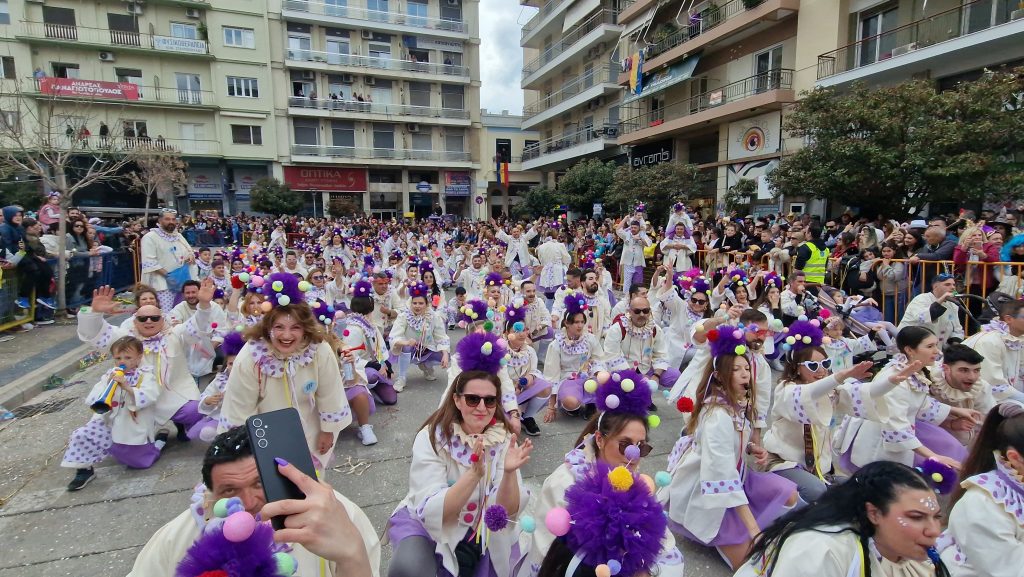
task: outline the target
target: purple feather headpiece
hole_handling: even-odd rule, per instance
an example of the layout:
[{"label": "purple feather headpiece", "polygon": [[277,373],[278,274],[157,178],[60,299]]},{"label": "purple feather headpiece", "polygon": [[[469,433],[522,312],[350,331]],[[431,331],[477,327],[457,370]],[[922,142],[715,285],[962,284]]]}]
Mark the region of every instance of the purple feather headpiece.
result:
[{"label": "purple feather headpiece", "polygon": [[707,333],[707,337],[712,355],[716,359],[721,356],[726,355],[744,355],[747,351],[745,334],[743,329],[730,325],[722,325],[718,328],[712,329]]},{"label": "purple feather headpiece", "polygon": [[237,332],[226,333],[223,339],[221,346],[221,352],[225,357],[237,355],[246,342],[241,333]]},{"label": "purple feather headpiece", "polygon": [[679,213],[677,212],[681,212],[685,211],[685,205],[681,202],[676,202],[673,206],[673,211]]},{"label": "purple feather headpiece", "polygon": [[482,301],[477,299],[471,299],[466,301],[465,305],[460,308],[459,323],[468,325],[474,322],[487,320],[488,304]]},{"label": "purple feather headpiece", "polygon": [[742,269],[736,268],[738,269],[733,269],[725,273],[729,280],[729,288],[734,291],[739,288],[746,286],[749,283],[746,272]]},{"label": "purple feather headpiece", "polygon": [[955,469],[930,458],[923,462],[919,469],[925,479],[939,495],[944,495],[949,494],[958,484],[958,476]]},{"label": "purple feather headpiece", "polygon": [[419,271],[421,275],[426,272],[430,272],[433,273],[435,269],[433,264],[428,260],[424,259],[419,262]]},{"label": "purple feather headpiece", "polygon": [[408,288],[408,292],[410,299],[416,297],[429,298],[430,290],[428,286],[422,282],[416,282],[415,284]]},{"label": "purple feather headpiece", "polygon": [[652,401],[652,394],[646,378],[635,370],[620,370],[612,373],[609,379],[604,384],[599,384],[596,393],[596,403],[599,410],[603,412],[623,413],[646,418]]},{"label": "purple feather headpiece", "polygon": [[457,359],[459,368],[463,371],[482,371],[496,375],[502,365],[502,361],[507,353],[507,345],[504,339],[490,332],[473,332],[462,338],[456,346]]},{"label": "purple feather headpiece", "polygon": [[223,519],[215,519],[191,546],[182,560],[178,563],[175,573],[175,577],[198,577],[203,574],[221,571],[228,577],[280,577],[277,560],[275,557],[272,527],[266,523],[257,523],[254,532],[246,539],[239,542],[233,542],[226,537],[223,530],[224,524]]},{"label": "purple feather headpiece", "polygon": [[571,529],[565,538],[568,546],[586,565],[595,566],[615,561],[620,565],[619,575],[651,574],[662,550],[662,542],[667,526],[667,517],[645,482],[624,467],[614,469],[598,460],[587,475],[570,487],[566,493],[567,510],[572,520]]},{"label": "purple feather headpiece", "polygon": [[281,306],[291,306],[304,304],[304,291],[299,288],[299,281],[294,274],[286,273],[275,273],[268,276],[260,289],[262,293],[272,305]]},{"label": "purple feather headpiece", "polygon": [[565,309],[565,315],[568,319],[569,316],[584,312],[587,310],[588,306],[586,303],[585,295],[581,292],[577,292],[571,293],[565,296],[563,301]]},{"label": "purple feather headpiece", "polygon": [[775,285],[779,290],[783,290],[784,282],[783,278],[776,273],[777,272],[772,271],[763,277],[764,283],[766,288],[770,285]]},{"label": "purple feather headpiece", "polygon": [[[823,339],[822,321],[818,319],[804,320],[798,320],[789,325],[781,348],[787,352],[794,352],[809,347],[816,347],[821,346]],[[805,315],[800,317],[806,319]]]},{"label": "purple feather headpiece", "polygon": [[311,306],[311,310],[316,320],[320,323],[326,326],[332,325],[334,321],[334,307],[330,305],[325,301],[321,299],[317,299]]},{"label": "purple feather headpiece", "polygon": [[352,288],[353,295],[357,297],[371,297],[372,285],[370,282],[364,280],[360,280],[355,282]]},{"label": "purple feather headpiece", "polygon": [[692,288],[695,280],[703,276],[703,271],[699,268],[692,268],[686,271],[674,273],[674,281],[675,285],[684,291],[690,291]]},{"label": "purple feather headpiece", "polygon": [[507,306],[505,312],[506,326],[506,330],[511,329],[517,331],[525,330],[525,322],[527,310],[525,303],[518,299]]},{"label": "purple feather headpiece", "polygon": [[505,284],[505,280],[501,273],[491,272],[486,275],[484,281],[484,286],[490,287],[495,286],[502,286]]}]

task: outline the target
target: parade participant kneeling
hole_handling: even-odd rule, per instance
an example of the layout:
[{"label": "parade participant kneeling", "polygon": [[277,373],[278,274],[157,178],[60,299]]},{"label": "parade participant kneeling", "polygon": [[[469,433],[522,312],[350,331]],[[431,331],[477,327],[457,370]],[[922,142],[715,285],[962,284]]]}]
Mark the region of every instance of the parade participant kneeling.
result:
[{"label": "parade participant kneeling", "polygon": [[409,493],[393,514],[388,525],[388,534],[395,550],[389,570],[390,577],[460,576],[487,575],[509,576],[518,559],[514,553],[519,531],[514,530],[492,531],[484,525],[485,513],[490,507],[501,506],[507,518],[516,519],[528,503],[528,493],[518,469],[528,461],[533,447],[529,438],[520,445],[508,430],[509,423],[503,412],[497,409],[500,384],[496,375],[473,371],[460,374],[439,410],[430,416],[415,437],[409,479]]},{"label": "parade participant kneeling", "polygon": [[522,414],[522,427],[528,435],[537,436],[541,433],[535,417],[547,404],[553,385],[544,378],[538,367],[538,356],[536,351],[531,345],[525,320],[529,315],[529,305],[524,302],[519,303],[513,302],[505,312],[505,339],[509,345],[504,368],[515,386],[516,394],[516,403]]},{"label": "parade participant kneeling", "polygon": [[[590,420],[578,439],[575,448],[565,455],[564,462],[545,480],[539,496],[531,502],[530,514],[533,519],[545,520],[550,512],[566,506],[568,492],[573,485],[593,475],[601,468],[605,471],[623,466],[634,474],[639,470],[642,459],[653,450],[647,442],[650,427],[660,423],[657,416],[648,417],[648,407],[651,402],[651,391],[640,374],[630,369],[612,373],[603,372],[598,375],[597,401],[600,413]],[[520,573],[520,577],[536,577],[547,554],[557,547],[556,536],[541,522],[529,536],[524,535],[523,549],[529,543],[527,559]],[[658,566],[659,577],[679,577],[683,575],[683,558],[676,547],[673,535],[663,528],[660,535],[647,535],[644,540],[661,543],[652,564]],[[663,473],[656,477],[663,482],[667,474]],[[643,475],[643,480],[649,483],[649,477]],[[610,523],[609,528],[618,523]]]},{"label": "parade participant kneeling", "polygon": [[376,402],[386,405],[393,405],[397,403],[397,394],[392,385],[391,372],[385,340],[379,329],[371,323],[370,318],[374,310],[374,301],[370,296],[373,289],[371,283],[364,281],[357,281],[353,286],[349,313],[345,317],[343,334],[345,346],[355,358],[355,368],[365,382]]},{"label": "parade participant kneeling", "polygon": [[666,331],[653,322],[651,315],[651,302],[646,297],[634,297],[629,303],[628,318],[619,318],[613,322],[604,339],[604,346],[610,369],[621,369],[630,368],[638,371],[658,386],[668,389],[674,384],[680,375],[680,371],[670,366],[668,359],[668,337]]},{"label": "parade participant kneeling", "polygon": [[260,479],[246,427],[238,427],[216,437],[206,452],[202,467],[203,482],[195,487],[190,508],[159,529],[140,552],[128,577],[180,577],[176,569],[216,515],[218,501],[233,497],[239,499],[245,511],[264,519],[286,514],[285,528],[274,533],[275,542],[287,545],[297,566],[293,575],[297,577],[378,577],[380,561],[380,542],[370,521],[359,507],[325,483],[308,477],[287,463],[279,462],[279,471],[298,486],[307,498],[303,500],[290,500],[267,503]]},{"label": "parade participant kneeling", "polygon": [[264,304],[266,311],[259,323],[246,331],[247,342],[234,361],[223,401],[222,428],[242,426],[251,415],[292,407],[298,410],[308,445],[318,471],[322,472],[330,460],[337,433],[352,422],[351,410],[344,394],[338,360],[304,300],[296,276],[286,273],[275,273],[266,278],[261,288],[268,299]]},{"label": "parade participant kneeling", "polygon": [[454,384],[459,375],[468,371],[489,373],[498,377],[500,384],[500,395],[499,404],[509,421],[509,427],[512,433],[519,434],[522,427],[521,414],[516,395],[516,388],[503,362],[508,352],[507,344],[496,333],[486,330],[487,323],[493,322],[489,320],[479,324],[473,323],[471,331],[456,344],[455,360],[448,369],[448,385],[440,400],[439,409],[452,393]]},{"label": "parade participant kneeling", "polygon": [[375,402],[371,394],[365,369],[366,362],[361,360],[364,370],[359,370],[356,352],[366,350],[367,343],[362,333],[353,338],[354,329],[334,325],[335,310],[324,301],[320,300],[311,305],[316,319],[325,325],[325,339],[336,353],[341,372],[345,395],[355,419],[358,429],[356,434],[364,446],[375,445],[378,441],[369,420],[376,410]]},{"label": "parade participant kneeling", "polygon": [[1001,403],[989,412],[975,445],[963,468],[963,475],[966,479],[953,497],[948,527],[937,546],[953,577],[1019,577],[1024,574],[1024,405],[1014,400]]},{"label": "parade participant kneeling", "polygon": [[881,577],[948,577],[950,573],[934,552],[934,546],[941,530],[941,512],[933,489],[917,471],[898,463],[879,461],[867,465],[844,483],[833,487],[815,504],[782,517],[762,533],[736,577],[839,577],[866,576]]},{"label": "parade participant kneeling", "polygon": [[556,403],[569,414],[589,419],[595,411],[593,391],[587,391],[584,383],[599,371],[604,370],[604,351],[597,336],[586,331],[587,307],[583,293],[577,292],[565,296],[563,302],[564,316],[561,330],[557,332],[547,352],[544,365],[544,376],[555,385],[554,394],[550,396],[544,420],[547,424],[554,421],[557,414]]},{"label": "parade participant kneeling", "polygon": [[134,313],[132,329],[115,328],[104,319],[104,315],[114,311],[114,290],[107,285],[94,291],[90,311],[80,310],[78,317],[78,335],[81,340],[102,349],[126,334],[134,336],[143,342],[144,352],[143,364],[152,368],[161,392],[154,408],[154,422],[158,428],[170,421],[176,424],[178,441],[188,441],[187,430],[201,418],[198,408],[199,389],[189,370],[186,355],[189,348],[186,339],[210,339],[211,306],[216,286],[209,278],[201,283],[196,314],[189,320],[172,328],[160,308],[152,305],[142,306]]},{"label": "parade participant kneeling", "polygon": [[222,369],[207,386],[200,397],[198,407],[199,412],[205,416],[189,429],[189,438],[193,440],[198,439],[209,442],[216,436],[221,420],[221,409],[230,373],[234,360],[246,342],[243,337],[238,331],[226,334],[220,348],[224,359]]},{"label": "parade participant kneeling", "polygon": [[407,373],[411,364],[417,364],[429,382],[437,379],[434,368],[438,364],[444,369],[448,369],[450,341],[445,329],[445,323],[441,314],[431,308],[429,300],[429,289],[422,282],[408,288],[410,298],[409,307],[399,313],[389,335],[389,339],[392,351],[391,363],[397,363],[397,377],[394,383],[394,389],[399,393],[403,391],[407,383]]},{"label": "parade participant kneeling", "polygon": [[160,457],[160,448],[154,444],[154,430],[153,407],[161,392],[150,366],[139,367],[143,357],[143,343],[135,337],[123,336],[113,343],[109,349],[117,367],[107,370],[85,399],[95,414],[86,425],[75,430],[72,434],[61,466],[77,469],[75,477],[68,485],[68,491],[76,491],[85,487],[95,476],[93,465],[101,462],[108,454],[127,467],[142,469],[148,468]]}]

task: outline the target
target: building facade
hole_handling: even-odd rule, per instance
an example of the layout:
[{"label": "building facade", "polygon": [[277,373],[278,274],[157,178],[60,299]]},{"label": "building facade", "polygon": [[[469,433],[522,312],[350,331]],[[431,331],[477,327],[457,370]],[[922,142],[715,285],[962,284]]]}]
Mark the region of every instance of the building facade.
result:
[{"label": "building facade", "polygon": [[[480,168],[478,0],[226,0],[213,3],[202,0],[101,0],[87,4],[72,0],[14,0],[0,3],[0,32],[4,93],[19,92],[37,96],[37,103],[57,101],[55,124],[98,136],[101,123],[126,141],[178,150],[189,164],[187,189],[177,204],[185,210],[216,210],[231,214],[250,210],[248,191],[258,179],[272,175],[307,195],[308,210],[320,215],[339,199],[378,216],[427,215],[436,207],[454,215],[471,216],[474,204],[462,183],[474,181]],[[101,197],[75,199],[84,205],[131,208],[131,201]],[[35,116],[40,109],[20,114]]]},{"label": "building facade", "polygon": [[510,115],[507,109],[495,114],[482,109],[481,114],[482,133],[480,159],[491,159],[491,164],[482,166],[476,185],[475,202],[485,206],[479,218],[495,218],[503,214],[510,215],[514,206],[530,188],[542,184],[543,175],[540,171],[524,169],[523,155],[526,150],[535,147],[539,139],[538,131],[521,129],[523,118],[517,115]]}]

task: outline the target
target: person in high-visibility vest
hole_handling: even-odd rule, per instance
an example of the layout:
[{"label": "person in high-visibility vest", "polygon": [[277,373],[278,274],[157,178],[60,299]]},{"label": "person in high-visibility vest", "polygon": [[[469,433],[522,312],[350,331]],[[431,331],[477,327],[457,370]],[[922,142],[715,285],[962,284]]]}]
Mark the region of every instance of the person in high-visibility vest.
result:
[{"label": "person in high-visibility vest", "polygon": [[827,263],[831,253],[821,238],[822,228],[817,225],[811,225],[808,230],[809,238],[798,247],[795,268],[805,273],[806,282],[818,285],[824,284]]}]

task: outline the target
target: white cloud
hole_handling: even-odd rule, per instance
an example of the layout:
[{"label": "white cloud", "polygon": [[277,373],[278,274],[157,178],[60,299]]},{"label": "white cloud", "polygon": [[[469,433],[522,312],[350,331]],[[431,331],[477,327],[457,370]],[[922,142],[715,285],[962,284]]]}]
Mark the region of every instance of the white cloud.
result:
[{"label": "white cloud", "polygon": [[536,13],[536,9],[522,6],[515,0],[480,0],[481,70],[481,106],[491,111],[507,110],[512,114],[521,114],[524,100],[520,85],[522,64],[522,50],[519,44],[521,26],[525,23]]}]

